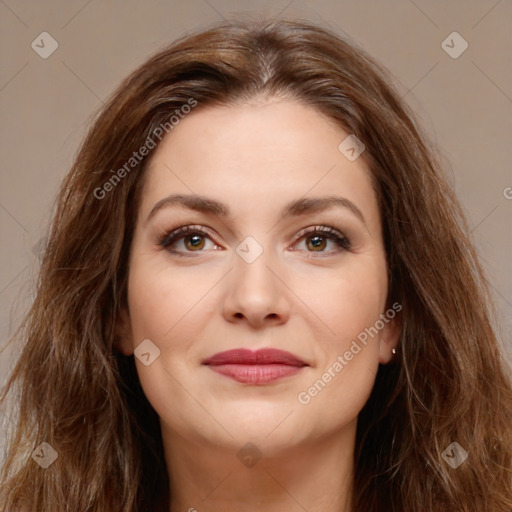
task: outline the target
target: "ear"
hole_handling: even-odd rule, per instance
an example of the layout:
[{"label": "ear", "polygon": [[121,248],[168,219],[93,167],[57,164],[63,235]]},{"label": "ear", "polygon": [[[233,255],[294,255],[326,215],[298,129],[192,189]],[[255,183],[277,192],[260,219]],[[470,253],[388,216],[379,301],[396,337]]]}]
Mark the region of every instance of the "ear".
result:
[{"label": "ear", "polygon": [[114,345],[120,352],[126,356],[130,356],[134,353],[133,340],[129,313],[127,309],[123,307],[116,320]]},{"label": "ear", "polygon": [[381,333],[379,349],[379,364],[388,364],[394,357],[393,351],[398,345],[402,328],[402,316],[398,311],[393,318],[389,318]]}]

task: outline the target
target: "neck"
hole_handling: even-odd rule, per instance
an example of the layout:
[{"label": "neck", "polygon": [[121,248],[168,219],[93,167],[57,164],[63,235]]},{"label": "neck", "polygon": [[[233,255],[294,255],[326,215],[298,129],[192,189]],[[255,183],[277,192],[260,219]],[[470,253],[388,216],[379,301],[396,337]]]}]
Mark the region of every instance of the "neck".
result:
[{"label": "neck", "polygon": [[264,510],[268,512],[352,512],[351,501],[355,423],[330,438],[310,444],[305,443],[283,448],[273,446],[268,437],[249,446],[245,440],[235,445],[222,447],[190,441],[162,429],[166,461],[170,480],[171,498],[171,512],[254,512]]}]

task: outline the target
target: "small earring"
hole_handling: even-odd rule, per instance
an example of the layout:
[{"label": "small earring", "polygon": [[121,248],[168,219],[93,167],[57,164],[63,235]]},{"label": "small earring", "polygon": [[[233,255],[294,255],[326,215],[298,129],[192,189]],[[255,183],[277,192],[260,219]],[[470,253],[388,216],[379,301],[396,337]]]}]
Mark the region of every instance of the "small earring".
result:
[{"label": "small earring", "polygon": [[393,348],[392,350],[392,354],[395,355],[396,353],[396,348]]}]

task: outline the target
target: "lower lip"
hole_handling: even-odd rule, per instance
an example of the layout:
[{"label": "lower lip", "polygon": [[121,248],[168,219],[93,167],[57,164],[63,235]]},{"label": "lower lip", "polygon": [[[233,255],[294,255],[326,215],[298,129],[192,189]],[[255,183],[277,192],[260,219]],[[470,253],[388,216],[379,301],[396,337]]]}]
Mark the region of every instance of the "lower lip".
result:
[{"label": "lower lip", "polygon": [[210,369],[225,376],[229,377],[240,383],[253,384],[257,385],[270,383],[278,380],[287,377],[297,374],[303,367],[299,367],[281,364],[252,365],[236,364],[227,364],[225,365],[208,365]]}]

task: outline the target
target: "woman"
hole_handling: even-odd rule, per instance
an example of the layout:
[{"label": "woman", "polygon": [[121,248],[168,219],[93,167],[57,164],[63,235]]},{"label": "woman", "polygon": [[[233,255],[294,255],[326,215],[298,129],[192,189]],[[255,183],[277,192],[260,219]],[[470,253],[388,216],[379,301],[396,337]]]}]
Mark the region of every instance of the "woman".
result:
[{"label": "woman", "polygon": [[459,207],[419,126],[390,84],[390,75],[364,52],[330,32],[307,23],[274,21],[261,23],[229,22],[180,40],[155,55],[122,82],[92,125],[59,196],[34,302],[19,337],[27,344],[3,393],[18,391],[15,424],[3,473],[0,510],[164,511],[448,511],[509,511],[512,506],[512,387],[491,323],[490,296]]}]

